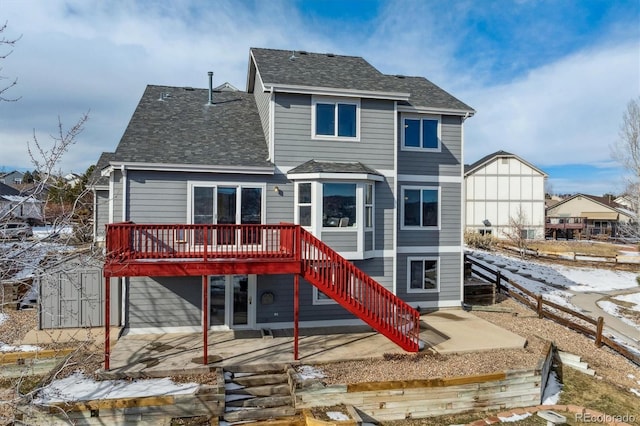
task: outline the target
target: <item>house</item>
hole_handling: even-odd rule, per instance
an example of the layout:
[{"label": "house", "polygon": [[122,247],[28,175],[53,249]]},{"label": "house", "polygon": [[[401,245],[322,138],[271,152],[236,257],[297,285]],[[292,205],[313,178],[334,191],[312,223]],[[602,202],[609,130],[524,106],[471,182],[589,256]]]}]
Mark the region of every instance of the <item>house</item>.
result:
[{"label": "house", "polygon": [[93,194],[93,240],[96,245],[103,246],[105,239],[105,226],[113,216],[109,209],[110,207],[109,199],[110,193],[109,180],[109,176],[103,176],[101,172],[109,166],[109,162],[113,157],[115,153],[106,152],[101,154],[92,173],[89,177],[87,184],[87,188],[91,190]]},{"label": "house", "polygon": [[24,173],[15,170],[10,172],[0,174],[0,183],[12,186],[15,185],[19,185],[23,183],[23,179]]},{"label": "house", "polygon": [[43,213],[44,203],[36,198],[32,195],[27,195],[23,194],[18,190],[6,184],[0,183],[0,220],[15,219],[38,222],[42,222],[44,215]]},{"label": "house", "polygon": [[575,194],[548,208],[546,214],[546,226],[547,234],[554,239],[559,237],[566,238],[597,238],[620,237],[618,229],[625,224],[635,221],[634,214],[623,205],[617,203],[610,197],[602,197],[584,194]]},{"label": "house", "polygon": [[493,235],[501,239],[505,239],[514,232],[514,224],[521,233],[521,237],[532,239],[545,238],[545,182],[547,174],[515,154],[503,151],[498,151],[484,157],[472,164],[465,167],[464,181],[465,185],[465,230]]},{"label": "house", "polygon": [[361,57],[255,48],[250,50],[246,91],[214,91],[210,72],[208,89],[148,85],[114,153],[101,173],[109,182],[95,189],[109,193],[96,199],[108,202],[108,215],[97,215],[97,231],[107,222],[105,275],[108,285],[120,286],[126,295],[122,323],[129,333],[191,332],[203,330],[205,352],[207,330],[291,328],[334,325],[367,323],[408,350],[417,350],[418,308],[460,307],[462,299],[463,243],[462,239],[463,167],[463,123],[475,110],[424,78],[383,74]]}]

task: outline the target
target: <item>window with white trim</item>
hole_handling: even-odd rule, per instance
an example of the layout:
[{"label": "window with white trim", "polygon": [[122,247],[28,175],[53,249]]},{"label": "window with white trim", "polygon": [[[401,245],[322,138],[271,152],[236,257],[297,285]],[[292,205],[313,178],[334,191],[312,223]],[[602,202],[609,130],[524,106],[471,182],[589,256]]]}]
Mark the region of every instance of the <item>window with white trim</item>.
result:
[{"label": "window with white trim", "polygon": [[373,228],[374,219],[373,215],[374,211],[373,206],[373,184],[365,184],[364,189],[364,200],[365,228]]},{"label": "window with white trim", "polygon": [[439,291],[439,263],[438,258],[430,257],[409,257],[407,260],[407,293],[428,292],[435,292]]},{"label": "window with white trim", "polygon": [[435,152],[441,151],[441,133],[440,118],[437,116],[422,117],[418,116],[405,116],[402,121],[403,126],[402,139],[402,146],[403,150],[413,150]]},{"label": "window with white trim", "polygon": [[298,190],[297,194],[298,212],[298,222],[301,226],[305,226],[307,227],[311,226],[311,211],[312,207],[311,184],[310,182],[302,182],[297,185]]},{"label": "window with white trim", "polygon": [[360,105],[359,101],[336,100],[328,98],[314,98],[312,112],[312,138],[337,138],[352,139],[356,140],[359,136],[359,115]]},{"label": "window with white trim", "polygon": [[439,226],[440,208],[440,201],[439,188],[435,187],[402,187],[403,211],[403,215],[402,228],[436,228]]}]

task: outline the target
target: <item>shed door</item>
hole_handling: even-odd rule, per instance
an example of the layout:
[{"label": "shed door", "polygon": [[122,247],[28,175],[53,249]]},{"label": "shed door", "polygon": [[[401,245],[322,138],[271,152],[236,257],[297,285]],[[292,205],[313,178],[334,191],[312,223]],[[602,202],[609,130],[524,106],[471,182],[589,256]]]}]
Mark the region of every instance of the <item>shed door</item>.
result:
[{"label": "shed door", "polygon": [[41,328],[70,328],[95,327],[104,325],[104,314],[103,299],[104,289],[101,271],[97,269],[85,269],[72,272],[57,272],[53,280],[44,280],[41,296],[41,306],[44,312],[41,313]]}]

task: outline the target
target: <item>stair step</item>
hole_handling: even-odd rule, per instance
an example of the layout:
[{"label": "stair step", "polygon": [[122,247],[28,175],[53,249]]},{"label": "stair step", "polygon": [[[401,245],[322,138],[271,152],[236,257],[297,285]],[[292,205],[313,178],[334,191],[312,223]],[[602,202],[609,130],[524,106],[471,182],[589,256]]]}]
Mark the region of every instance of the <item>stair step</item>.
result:
[{"label": "stair step", "polygon": [[230,401],[226,402],[226,407],[240,407],[263,408],[271,408],[283,406],[290,406],[292,403],[292,396],[271,396],[269,397],[260,397]]},{"label": "stair step", "polygon": [[255,375],[239,377],[233,377],[231,381],[239,385],[250,387],[253,386],[257,386],[273,384],[279,384],[288,383],[288,375],[284,373],[278,374],[267,374]]},{"label": "stair step", "polygon": [[249,364],[245,365],[241,365],[225,366],[223,370],[233,373],[245,373],[268,374],[275,374],[282,373],[286,371],[289,365],[274,363],[268,363],[266,364],[261,364],[253,365]]},{"label": "stair step", "polygon": [[225,412],[223,418],[228,422],[235,422],[247,420],[261,420],[276,419],[282,417],[294,416],[296,412],[295,408],[288,406],[284,407],[278,407],[261,409],[241,410]]},{"label": "stair step", "polygon": [[252,395],[262,397],[278,395],[290,395],[290,389],[288,384],[279,384],[275,385],[269,385],[261,386],[249,387],[234,389],[227,389],[225,394],[232,395]]}]

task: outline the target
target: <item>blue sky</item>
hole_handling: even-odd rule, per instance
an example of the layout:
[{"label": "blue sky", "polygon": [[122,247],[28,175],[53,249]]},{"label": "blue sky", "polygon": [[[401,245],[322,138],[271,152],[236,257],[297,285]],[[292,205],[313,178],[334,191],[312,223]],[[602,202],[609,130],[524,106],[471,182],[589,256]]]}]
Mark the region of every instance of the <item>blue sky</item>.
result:
[{"label": "blue sky", "polygon": [[385,73],[424,76],[476,109],[478,113],[465,123],[465,163],[471,163],[487,154],[500,150],[515,153],[549,174],[549,188],[555,193],[616,193],[624,189],[623,172],[610,157],[610,146],[616,141],[626,103],[640,95],[640,1],[546,0],[483,1],[281,0],[155,1],[1,0],[0,22],[8,22],[4,38],[22,37],[11,54],[0,62],[0,76],[19,80],[7,95],[21,98],[18,102],[0,103],[0,170],[32,169],[27,144],[36,135],[42,144],[50,143],[59,119],[69,127],[86,111],[91,113],[84,132],[60,163],[61,171],[83,172],[105,151],[114,151],[146,84],[207,87],[207,71],[214,70],[217,84],[227,81],[244,90],[250,46],[338,53],[361,56]]}]

